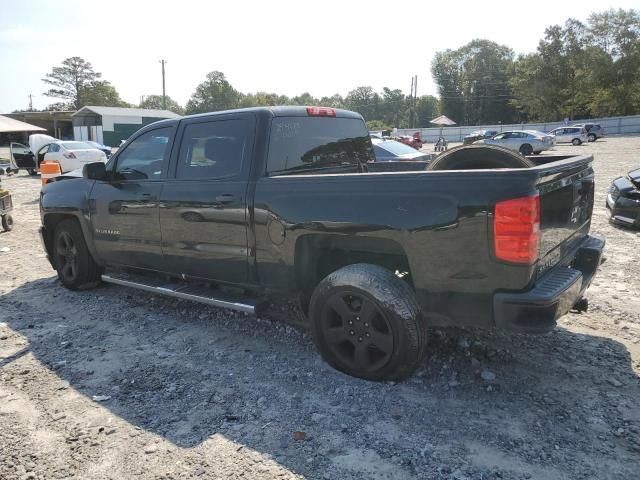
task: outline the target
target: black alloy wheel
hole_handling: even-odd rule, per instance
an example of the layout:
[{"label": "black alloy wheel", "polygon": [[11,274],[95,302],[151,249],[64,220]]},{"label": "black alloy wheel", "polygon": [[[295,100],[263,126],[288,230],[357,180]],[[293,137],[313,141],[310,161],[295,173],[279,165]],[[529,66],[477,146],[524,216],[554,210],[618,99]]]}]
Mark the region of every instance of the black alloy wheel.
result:
[{"label": "black alloy wheel", "polygon": [[325,361],[334,368],[349,375],[369,380],[400,380],[409,376],[415,371],[426,351],[427,333],[426,322],[411,286],[392,271],[380,266],[362,263],[345,266],[327,275],[314,289],[309,306],[309,317],[314,343]]},{"label": "black alloy wheel", "polygon": [[70,233],[66,231],[61,231],[55,239],[54,251],[55,259],[55,263],[58,267],[59,274],[64,284],[73,284],[77,281],[78,273],[78,251],[75,242]]},{"label": "black alloy wheel", "polygon": [[329,297],[322,312],[321,327],[320,332],[330,351],[345,365],[349,368],[361,372],[374,372],[384,367],[391,357],[394,347],[393,331],[389,322],[378,308],[372,299],[361,293],[346,291],[340,291]]}]

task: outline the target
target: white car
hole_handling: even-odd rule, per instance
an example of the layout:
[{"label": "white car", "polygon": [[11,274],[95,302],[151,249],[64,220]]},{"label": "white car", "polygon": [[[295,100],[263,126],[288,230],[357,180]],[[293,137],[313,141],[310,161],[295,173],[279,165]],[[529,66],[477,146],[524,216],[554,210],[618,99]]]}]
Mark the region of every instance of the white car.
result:
[{"label": "white car", "polygon": [[574,145],[580,145],[584,142],[589,142],[588,133],[584,127],[577,127],[574,126],[570,127],[561,127],[553,130],[548,134],[555,137],[555,143],[570,143]]},{"label": "white car", "polygon": [[63,141],[55,140],[40,147],[34,152],[24,145],[17,143],[12,143],[11,146],[12,155],[19,167],[27,169],[32,174],[36,174],[40,164],[43,161],[53,161],[60,164],[61,172],[64,173],[83,168],[85,164],[97,162],[101,162],[106,163],[107,158],[104,152],[84,142],[76,141]]},{"label": "white car", "polygon": [[553,148],[554,144],[552,137],[541,132],[527,131],[522,130],[520,131],[508,131],[500,133],[491,138],[477,141],[473,144],[486,144],[502,146],[519,152],[524,155],[538,154],[545,150],[549,150]]}]

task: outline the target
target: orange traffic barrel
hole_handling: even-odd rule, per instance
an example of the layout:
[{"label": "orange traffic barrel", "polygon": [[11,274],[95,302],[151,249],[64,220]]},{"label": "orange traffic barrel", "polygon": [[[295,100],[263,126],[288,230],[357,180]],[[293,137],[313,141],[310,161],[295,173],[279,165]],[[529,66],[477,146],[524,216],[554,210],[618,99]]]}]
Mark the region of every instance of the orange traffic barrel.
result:
[{"label": "orange traffic barrel", "polygon": [[61,175],[61,171],[60,164],[57,162],[45,161],[40,164],[41,179],[42,183],[42,187],[43,189],[49,179]]}]

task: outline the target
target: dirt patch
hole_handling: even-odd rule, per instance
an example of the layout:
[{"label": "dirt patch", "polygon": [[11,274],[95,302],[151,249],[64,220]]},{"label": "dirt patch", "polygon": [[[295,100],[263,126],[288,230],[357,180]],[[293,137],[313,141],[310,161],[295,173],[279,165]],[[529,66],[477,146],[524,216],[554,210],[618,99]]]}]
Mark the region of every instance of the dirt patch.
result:
[{"label": "dirt patch", "polygon": [[415,376],[400,384],[372,383],[346,377],[323,364],[305,333],[272,319],[297,315],[288,303],[278,304],[266,318],[255,318],[205,306],[153,296],[114,286],[76,293],[62,289],[46,261],[37,237],[39,179],[23,174],[2,180],[14,197],[16,227],[11,233],[0,233],[0,247],[9,247],[0,257],[0,479],[107,478],[175,479],[194,478],[314,478],[327,479],[396,478],[477,479],[565,478],[636,479],[640,466],[640,233],[610,226],[604,206],[610,180],[639,165],[640,137],[614,137],[579,147],[557,147],[562,152],[594,152],[597,178],[593,231],[607,236],[606,260],[589,293],[590,311],[563,317],[557,330],[547,336],[511,336],[496,332],[442,329],[430,331],[429,354]]}]

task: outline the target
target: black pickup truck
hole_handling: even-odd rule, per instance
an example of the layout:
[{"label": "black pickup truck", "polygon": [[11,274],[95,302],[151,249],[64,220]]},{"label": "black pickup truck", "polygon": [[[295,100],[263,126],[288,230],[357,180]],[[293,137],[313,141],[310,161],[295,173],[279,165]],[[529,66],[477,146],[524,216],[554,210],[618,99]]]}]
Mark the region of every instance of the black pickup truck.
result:
[{"label": "black pickup truck", "polygon": [[[427,326],[459,325],[502,328],[518,332],[544,333],[554,328],[557,319],[578,303],[600,264],[604,241],[589,234],[594,188],[592,156],[545,158],[547,163],[521,168],[442,170],[443,161],[407,168],[407,164],[377,168],[366,125],[358,113],[319,107],[272,107],[219,112],[157,122],[136,132],[106,164],[87,164],[79,178],[61,177],[45,186],[41,195],[42,239],[49,259],[61,282],[70,289],[84,288],[104,281],[253,313],[270,291],[298,296],[321,355],[336,369],[367,379],[398,379],[411,374],[425,354]],[[468,146],[491,160],[498,148]]]}]

